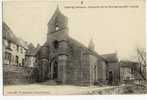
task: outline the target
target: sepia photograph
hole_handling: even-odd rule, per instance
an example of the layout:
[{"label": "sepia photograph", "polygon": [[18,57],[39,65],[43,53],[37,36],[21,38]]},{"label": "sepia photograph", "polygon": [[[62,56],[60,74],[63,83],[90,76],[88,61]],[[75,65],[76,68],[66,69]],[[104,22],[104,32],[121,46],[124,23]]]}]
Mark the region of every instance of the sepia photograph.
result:
[{"label": "sepia photograph", "polygon": [[146,55],[145,32],[145,0],[98,0],[80,1],[74,0],[64,1],[33,1],[2,1],[2,55],[3,89],[3,96],[12,96],[57,95],[118,95],[147,94],[147,78]]}]

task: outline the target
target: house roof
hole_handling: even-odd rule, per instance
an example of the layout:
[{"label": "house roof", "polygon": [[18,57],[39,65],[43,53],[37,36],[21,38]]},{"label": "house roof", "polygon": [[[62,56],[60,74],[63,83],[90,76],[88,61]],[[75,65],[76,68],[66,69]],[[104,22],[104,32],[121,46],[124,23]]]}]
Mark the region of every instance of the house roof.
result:
[{"label": "house roof", "polygon": [[32,49],[36,47],[31,43],[28,45],[28,49]]},{"label": "house roof", "polygon": [[28,48],[27,44],[24,40],[17,37],[15,35],[8,25],[4,22],[2,24],[2,33],[3,37],[2,35],[3,39],[5,39],[14,43],[15,44],[16,44],[26,49]]},{"label": "house roof", "polygon": [[135,66],[137,63],[138,62],[126,61],[120,61],[119,64],[121,67],[130,67],[130,68]]},{"label": "house roof", "polygon": [[93,55],[97,57],[101,60],[104,60],[102,56],[97,53],[96,51],[92,50],[91,50],[87,47],[81,43],[74,39],[70,37],[69,40],[68,44],[69,43],[73,45],[77,46],[84,49],[85,50],[85,54],[86,53]]},{"label": "house roof", "polygon": [[113,54],[103,54],[102,56],[106,61],[110,62],[114,62],[118,61],[117,54],[115,53],[111,53]]},{"label": "house roof", "polygon": [[17,37],[17,42],[18,42],[20,46],[25,47],[23,48],[28,49],[28,47],[27,42],[22,39],[18,38]]},{"label": "house roof", "polygon": [[4,21],[2,24],[2,28],[3,38],[8,40],[14,43],[19,44],[17,40],[16,42],[17,38],[9,27]]},{"label": "house roof", "polygon": [[29,45],[29,48],[26,54],[28,56],[36,56],[36,54],[37,54],[41,47],[39,44],[36,48],[35,48],[31,42]]}]

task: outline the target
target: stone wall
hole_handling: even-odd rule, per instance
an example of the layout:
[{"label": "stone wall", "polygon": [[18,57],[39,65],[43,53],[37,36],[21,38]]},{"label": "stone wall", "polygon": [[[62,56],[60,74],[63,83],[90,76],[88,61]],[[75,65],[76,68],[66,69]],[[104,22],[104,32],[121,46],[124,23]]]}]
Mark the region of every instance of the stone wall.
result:
[{"label": "stone wall", "polygon": [[89,86],[90,76],[89,61],[89,57],[85,52],[85,48],[83,48],[74,44],[70,44],[69,47],[68,52],[68,56],[66,70],[66,81],[67,79],[66,83],[68,84],[81,85],[88,84]]},{"label": "stone wall", "polygon": [[81,65],[82,63],[81,70],[81,84],[86,85],[90,85],[90,65],[89,54],[87,54],[84,50],[81,55]]},{"label": "stone wall", "polygon": [[26,84],[35,82],[35,79],[33,73],[34,75],[34,69],[32,68],[27,67],[26,69],[26,67],[22,67],[8,66],[4,66],[3,69],[3,75],[4,85],[9,85],[16,84],[14,85],[19,84]]},{"label": "stone wall", "polygon": [[115,85],[119,83],[120,79],[120,72],[119,63],[117,62],[109,62],[108,64],[107,77],[108,81],[109,79],[109,73],[111,70],[113,77],[112,75],[113,79],[112,85],[113,84]]},{"label": "stone wall", "polygon": [[101,60],[98,60],[98,78],[99,82],[107,83],[106,82],[106,70],[107,66],[105,62],[106,61]]},{"label": "stone wall", "polygon": [[80,72],[80,68],[81,62],[80,58],[81,52],[80,48],[76,47],[77,46],[72,46],[72,48],[70,54],[69,53],[67,64],[68,62],[67,66],[66,70],[67,69],[66,71],[67,75],[67,83],[72,84],[76,84],[80,82],[80,75],[81,77]]}]

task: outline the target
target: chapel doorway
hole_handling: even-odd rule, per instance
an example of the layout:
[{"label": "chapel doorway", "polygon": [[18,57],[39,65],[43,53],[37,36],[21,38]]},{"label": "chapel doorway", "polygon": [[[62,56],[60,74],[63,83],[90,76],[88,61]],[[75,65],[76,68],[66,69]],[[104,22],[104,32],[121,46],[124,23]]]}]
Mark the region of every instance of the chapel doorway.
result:
[{"label": "chapel doorway", "polygon": [[94,69],[94,84],[96,84],[97,80],[97,69],[95,64]]},{"label": "chapel doorway", "polygon": [[113,75],[111,70],[109,73],[109,84],[112,85],[113,81]]},{"label": "chapel doorway", "polygon": [[53,79],[57,79],[58,77],[58,62],[56,60],[53,64]]}]

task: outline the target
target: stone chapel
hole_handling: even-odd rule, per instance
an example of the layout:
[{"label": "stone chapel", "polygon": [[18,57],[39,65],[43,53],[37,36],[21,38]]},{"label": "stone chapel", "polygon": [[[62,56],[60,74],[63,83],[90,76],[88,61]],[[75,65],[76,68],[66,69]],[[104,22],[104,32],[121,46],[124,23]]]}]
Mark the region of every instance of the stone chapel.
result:
[{"label": "stone chapel", "polygon": [[71,37],[69,36],[68,27],[68,18],[62,14],[59,8],[57,6],[57,8],[53,15],[48,23],[48,28],[47,39],[45,43],[41,46],[37,48],[37,51],[33,51],[34,62],[33,63],[36,68],[37,68],[36,73],[36,81],[38,82],[42,82],[50,80],[52,80],[60,84],[66,84],[85,85],[92,85],[101,83],[105,84],[110,83],[118,83],[119,79],[119,69],[117,55],[115,54],[99,55],[94,49],[95,46],[92,40],[90,40],[89,45],[88,47],[85,46]]}]

